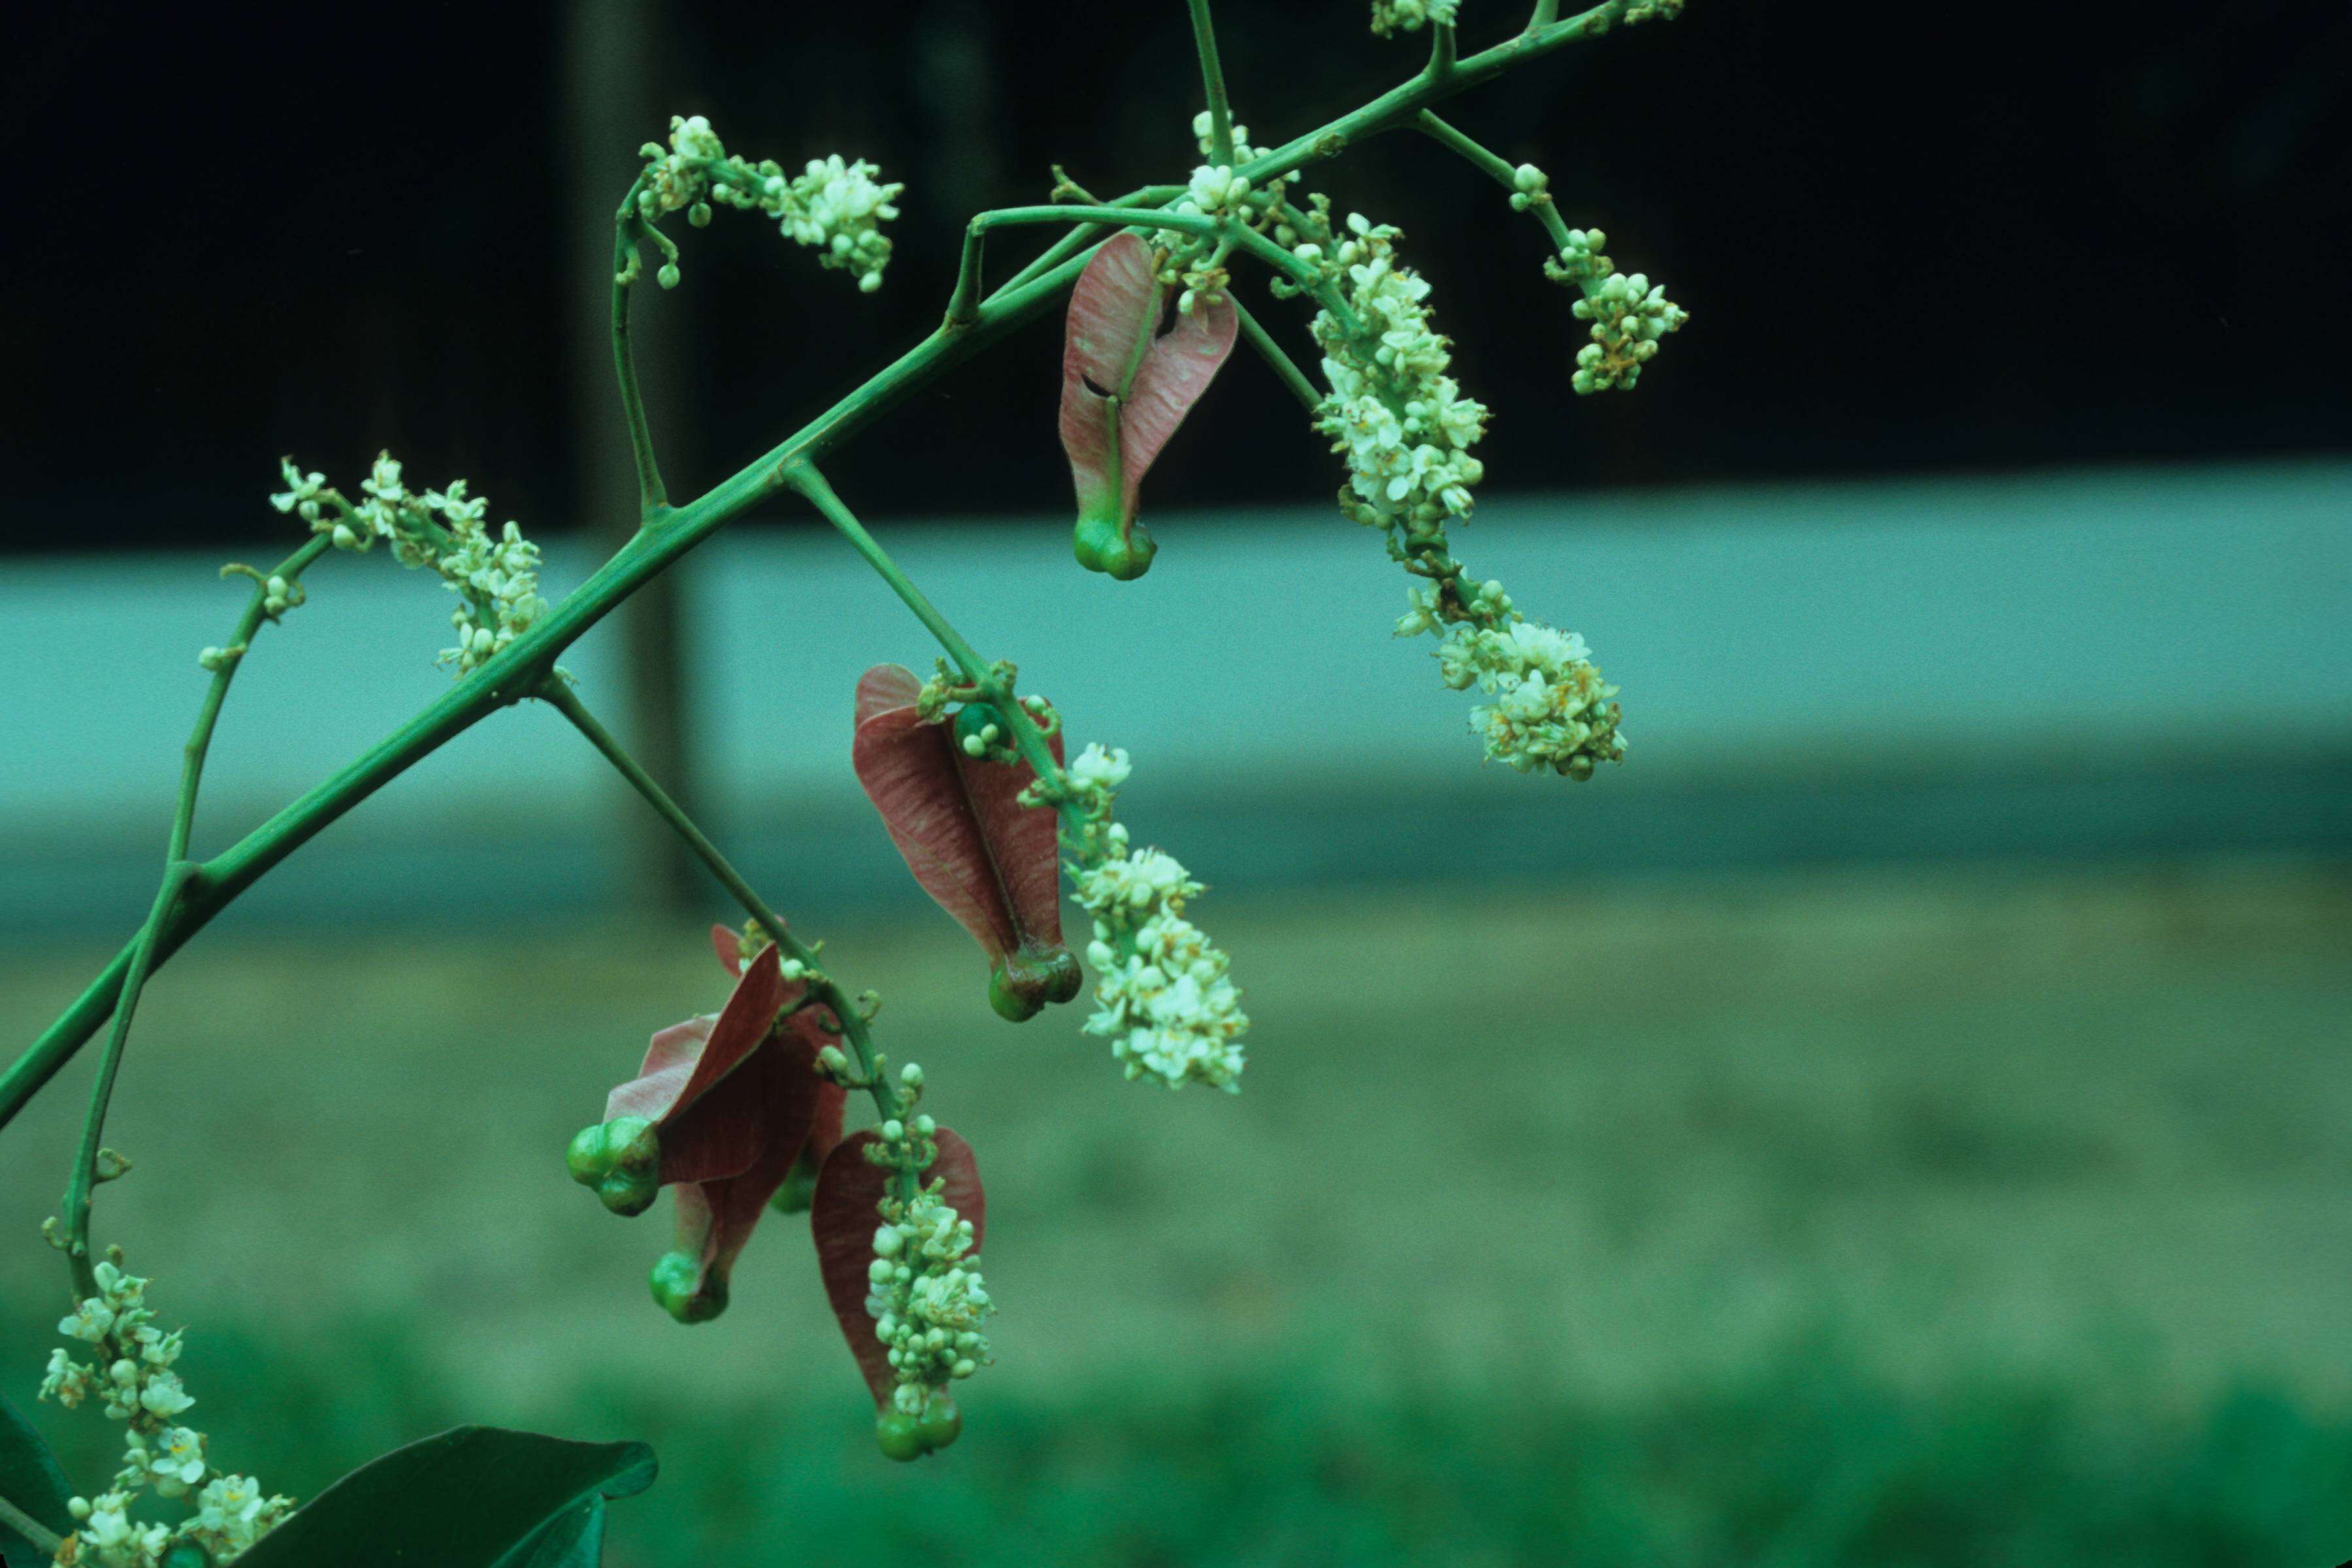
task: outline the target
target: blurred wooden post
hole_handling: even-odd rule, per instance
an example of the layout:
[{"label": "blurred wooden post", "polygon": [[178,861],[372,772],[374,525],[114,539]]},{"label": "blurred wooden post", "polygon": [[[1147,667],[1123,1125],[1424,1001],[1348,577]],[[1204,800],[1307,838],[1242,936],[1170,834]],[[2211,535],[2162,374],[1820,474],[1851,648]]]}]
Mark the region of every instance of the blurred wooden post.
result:
[{"label": "blurred wooden post", "polygon": [[[596,544],[608,553],[636,530],[636,484],[614,380],[609,333],[612,215],[637,166],[636,148],[660,137],[668,121],[658,100],[658,6],[645,0],[571,0],[568,10],[561,128],[572,184],[570,263],[575,293],[572,355],[580,493]],[[675,571],[654,579],[616,612],[613,626],[623,649],[625,711],[614,727],[653,775],[690,812],[700,808],[688,730],[680,577]],[[704,903],[700,868],[673,836],[626,791],[614,791],[627,889],[634,900],[653,910],[685,910]],[[682,444],[692,427],[675,322],[663,322],[666,329],[635,333],[635,363],[670,486],[692,490],[692,452]]]}]

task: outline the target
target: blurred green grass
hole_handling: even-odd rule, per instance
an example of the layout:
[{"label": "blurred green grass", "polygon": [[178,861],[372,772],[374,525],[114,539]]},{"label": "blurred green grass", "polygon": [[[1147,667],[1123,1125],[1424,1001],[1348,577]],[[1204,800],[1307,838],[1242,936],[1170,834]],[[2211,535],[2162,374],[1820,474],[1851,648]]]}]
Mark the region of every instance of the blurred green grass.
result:
[{"label": "blurred green grass", "polygon": [[[845,979],[883,988],[885,1046],[926,1066],[937,1112],[974,1142],[989,1184],[998,1363],[969,1387],[967,1436],[947,1458],[902,1471],[877,1458],[799,1225],[774,1215],[745,1258],[727,1317],[688,1331],[659,1316],[642,1284],[667,1221],[615,1221],[562,1178],[560,1152],[657,1025],[714,1004],[724,984],[693,930],[609,928],[425,937],[335,929],[200,943],[150,994],[109,1133],[140,1168],[100,1195],[100,1226],[194,1330],[185,1368],[219,1458],[304,1495],[373,1452],[461,1419],[655,1442],[665,1479],[618,1510],[611,1561],[626,1568],[840,1556],[949,1564],[2335,1563],[2352,1542],[2352,876],[2288,864],[2126,869],[1973,868],[1604,885],[1542,895],[1420,889],[1259,902],[1213,895],[1197,912],[1235,953],[1255,1022],[1247,1092],[1237,1098],[1126,1085],[1067,1013],[1015,1029],[985,1012],[979,958],[940,916],[825,934]],[[46,1358],[62,1275],[32,1234],[62,1177],[88,1068],[78,1065],[0,1141],[0,1339],[21,1395]],[[58,948],[0,961],[0,1027],[26,1038],[106,955]],[[41,1410],[86,1481],[109,1468],[104,1422]]]}]

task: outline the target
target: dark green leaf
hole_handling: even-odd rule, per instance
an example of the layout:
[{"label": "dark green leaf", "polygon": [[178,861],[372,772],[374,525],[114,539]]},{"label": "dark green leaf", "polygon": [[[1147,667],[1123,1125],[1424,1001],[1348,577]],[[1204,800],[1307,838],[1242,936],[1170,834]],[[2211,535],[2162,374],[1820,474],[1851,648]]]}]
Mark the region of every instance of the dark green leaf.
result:
[{"label": "dark green leaf", "polygon": [[[589,1444],[491,1427],[466,1426],[386,1454],[336,1482],[239,1561],[247,1568],[569,1568],[593,1563],[602,1537],[602,1499],[631,1496],[651,1484],[656,1471],[653,1452],[641,1443]],[[550,1527],[561,1521],[574,1529],[569,1541]],[[560,1543],[553,1556],[542,1555],[551,1542]]]},{"label": "dark green leaf", "polygon": [[[70,1489],[51,1450],[5,1396],[0,1396],[0,1497],[60,1536],[71,1532],[75,1524],[66,1506]],[[0,1552],[12,1561],[41,1562],[47,1559],[17,1532],[0,1523]]]},{"label": "dark green leaf", "polygon": [[499,1562],[499,1568],[597,1568],[601,1562],[606,1511],[605,1500],[600,1494],[550,1521],[540,1531]]}]

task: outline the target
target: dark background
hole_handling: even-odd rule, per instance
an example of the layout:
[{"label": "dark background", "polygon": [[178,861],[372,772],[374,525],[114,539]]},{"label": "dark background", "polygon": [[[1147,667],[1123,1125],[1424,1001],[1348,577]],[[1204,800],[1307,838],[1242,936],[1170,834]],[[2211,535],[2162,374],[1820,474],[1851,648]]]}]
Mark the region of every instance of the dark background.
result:
[{"label": "dark background", "polygon": [[[969,210],[1043,198],[1055,160],[1099,191],[1183,176],[1199,89],[1181,5],[906,4],[900,6],[653,6],[624,81],[582,75],[574,11],[556,5],[421,5],[303,14],[113,5],[32,10],[9,24],[5,104],[21,215],[10,253],[7,548],[61,551],[217,540],[254,530],[280,451],[349,483],[380,445],[429,480],[461,472],[536,533],[581,524],[583,426],[602,455],[617,435],[599,341],[581,331],[606,214],[669,110],[708,111],[731,149],[788,164],[838,150],[908,183],[885,289],[864,297],[759,222],[733,213],[685,243],[686,287],[643,310],[673,490],[689,493],[767,446],[936,321]],[[1403,225],[1458,347],[1465,384],[1500,411],[1485,450],[1497,489],[2341,449],[2351,408],[2342,257],[2352,178],[2352,11],[2336,0],[2077,6],[2068,20],[1877,5],[1700,2],[1673,26],[1644,26],[1474,91],[1446,112],[1508,156],[1541,163],[1570,223],[1605,226],[1620,265],[1660,279],[1696,318],[1635,395],[1573,399],[1564,383],[1579,329],[1539,269],[1541,237],[1485,183],[1415,136],[1394,134],[1315,174],[1337,202]],[[1059,332],[1046,321],[940,386],[835,465],[844,489],[879,513],[1055,510],[1068,482],[1050,430]],[[1355,2],[1219,8],[1236,109],[1268,144],[1347,110],[1418,65],[1421,39],[1370,40]],[[1201,409],[1153,484],[1160,506],[1320,498],[1334,471],[1270,376],[1243,364]],[[1506,35],[1522,7],[1467,0],[1465,49]],[[1001,244],[1000,279],[1034,237]]]}]

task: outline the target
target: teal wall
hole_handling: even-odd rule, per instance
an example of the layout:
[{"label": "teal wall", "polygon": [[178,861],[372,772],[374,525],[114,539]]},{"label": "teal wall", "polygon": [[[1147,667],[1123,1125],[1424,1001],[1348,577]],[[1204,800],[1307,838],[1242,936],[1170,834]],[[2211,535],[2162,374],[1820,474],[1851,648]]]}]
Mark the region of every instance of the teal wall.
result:
[{"label": "teal wall", "polygon": [[[1058,519],[875,520],[875,531],[981,647],[1019,658],[1025,685],[1055,697],[1076,737],[1127,745],[1139,765],[1128,816],[1231,883],[1580,864],[1627,869],[1856,856],[2344,849],[2352,840],[2352,463],[2310,463],[1496,498],[1456,539],[1465,560],[1506,580],[1525,609],[1585,633],[1624,696],[1630,762],[1582,788],[1480,766],[1459,697],[1437,685],[1427,648],[1388,637],[1403,593],[1378,542],[1324,508],[1151,519],[1164,549],[1147,580],[1118,585],[1074,568]],[[0,585],[0,616],[16,667],[0,693],[0,919],[127,920],[143,898],[200,675],[194,652],[222,637],[239,600],[205,556],[93,557],[20,564]],[[850,688],[869,662],[929,663],[919,629],[829,534],[759,531],[720,539],[688,563],[693,714],[708,798],[752,865],[856,903],[889,862],[845,766]],[[622,869],[599,826],[627,805],[552,715],[530,710],[486,724],[386,791],[256,895],[258,919],[450,903],[452,919],[611,898]],[[225,835],[320,779],[436,692],[446,595],[433,582],[375,557],[330,562],[303,608],[247,664],[220,731],[205,822]],[[590,698],[617,708],[614,639],[593,636],[566,659]],[[559,547],[547,577],[560,590],[592,563]]]}]

